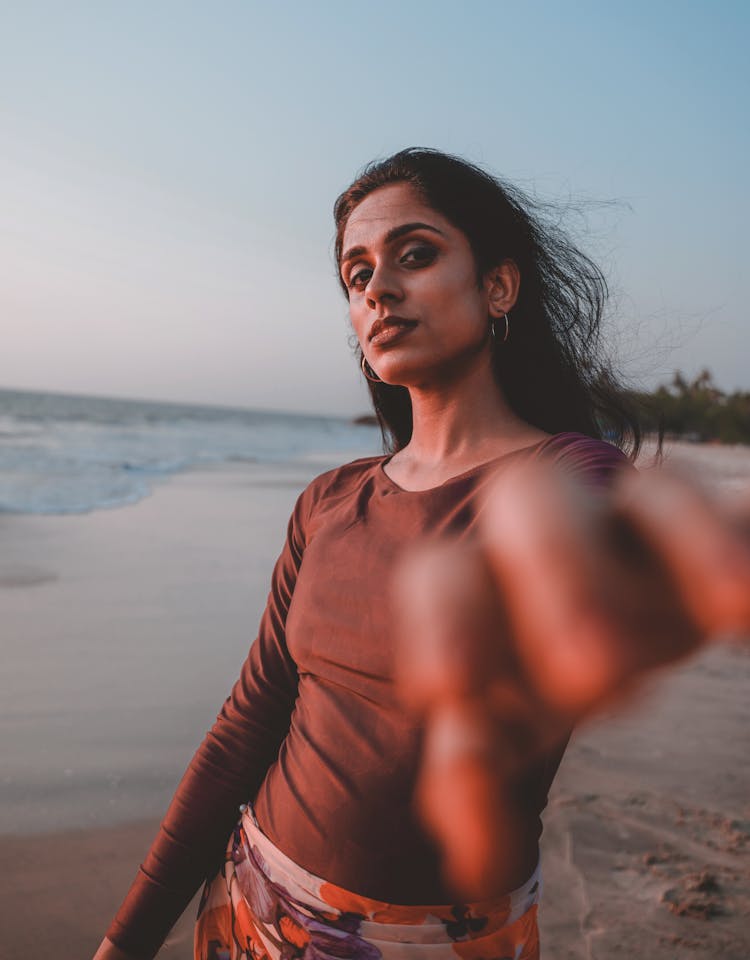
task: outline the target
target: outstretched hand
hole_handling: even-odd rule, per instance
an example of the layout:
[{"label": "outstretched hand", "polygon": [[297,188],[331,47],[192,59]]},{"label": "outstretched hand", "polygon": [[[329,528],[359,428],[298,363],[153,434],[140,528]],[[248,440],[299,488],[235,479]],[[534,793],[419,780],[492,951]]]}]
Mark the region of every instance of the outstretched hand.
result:
[{"label": "outstretched hand", "polygon": [[397,678],[404,700],[425,718],[425,747],[416,798],[425,822],[444,849],[447,876],[466,896],[474,899],[507,888],[522,855],[517,783],[533,761],[565,740],[573,725],[627,695],[646,673],[680,659],[711,640],[750,634],[750,499],[742,506],[711,502],[690,483],[657,470],[646,474],[624,473],[608,494],[593,493],[563,474],[536,464],[507,469],[496,481],[483,509],[478,545],[431,543],[414,550],[400,567],[393,583],[400,636]]}]

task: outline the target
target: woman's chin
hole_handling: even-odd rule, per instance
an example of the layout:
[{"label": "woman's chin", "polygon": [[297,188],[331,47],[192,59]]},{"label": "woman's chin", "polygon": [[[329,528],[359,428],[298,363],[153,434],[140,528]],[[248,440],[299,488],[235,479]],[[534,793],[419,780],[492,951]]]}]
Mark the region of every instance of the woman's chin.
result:
[{"label": "woman's chin", "polygon": [[382,363],[375,368],[378,375],[384,383],[394,386],[402,386],[408,389],[425,389],[450,382],[461,375],[459,364],[455,363],[439,364],[422,362],[406,364]]},{"label": "woman's chin", "polygon": [[417,344],[401,345],[381,352],[380,356],[376,356],[371,365],[382,381],[390,385],[419,389],[448,384],[464,378],[474,370],[489,365],[489,354],[486,350],[486,341],[472,342],[455,344],[452,349],[426,351],[422,348],[417,350]]},{"label": "woman's chin", "polygon": [[424,382],[424,372],[420,373],[413,371],[404,371],[382,370],[377,372],[383,382],[392,386],[402,386],[406,388],[415,387]]},{"label": "woman's chin", "polygon": [[438,374],[441,364],[423,357],[396,356],[394,351],[392,355],[385,354],[373,363],[374,370],[385,383],[395,386],[416,387],[423,385],[426,380],[433,380]]}]

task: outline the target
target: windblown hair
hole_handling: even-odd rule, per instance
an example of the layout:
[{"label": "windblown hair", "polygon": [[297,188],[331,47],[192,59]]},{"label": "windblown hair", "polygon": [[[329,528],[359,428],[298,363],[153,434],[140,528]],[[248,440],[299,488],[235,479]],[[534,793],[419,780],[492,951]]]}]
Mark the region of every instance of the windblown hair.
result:
[{"label": "windblown hair", "polygon": [[[460,158],[427,148],[407,148],[386,159],[371,163],[334,204],[336,263],[340,266],[344,230],[351,212],[368,195],[386,184],[409,183],[429,206],[441,214],[467,237],[474,255],[479,284],[488,271],[507,260],[515,261],[521,276],[519,297],[510,315],[510,339],[492,341],[494,374],[509,404],[519,417],[549,433],[573,431],[609,440],[636,457],[641,443],[641,426],[603,352],[599,333],[608,291],[605,278],[601,271],[545,213],[542,207],[519,190]],[[386,452],[394,453],[408,444],[412,431],[411,397],[406,387],[367,380]]]}]

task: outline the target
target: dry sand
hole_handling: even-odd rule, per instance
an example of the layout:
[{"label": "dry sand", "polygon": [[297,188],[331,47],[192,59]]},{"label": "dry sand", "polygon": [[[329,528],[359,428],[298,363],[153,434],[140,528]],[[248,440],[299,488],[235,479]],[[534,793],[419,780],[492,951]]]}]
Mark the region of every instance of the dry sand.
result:
[{"label": "dry sand", "polygon": [[[78,517],[0,517],[0,601],[3,659],[0,741],[2,759],[0,814],[0,960],[50,956],[63,960],[90,956],[129,883],[157,825],[158,816],[192,750],[218,708],[252,637],[291,504],[304,478],[297,470],[245,466],[197,472],[176,477],[140,505]],[[545,890],[541,917],[544,960],[607,960],[628,957],[746,960],[750,955],[750,826],[747,695],[750,659],[746,648],[717,648],[659,681],[634,706],[577,733],[561,768],[547,813],[544,846]],[[698,463],[710,484],[735,486],[750,475],[750,451],[677,447],[676,458]],[[158,956],[189,960],[193,905]]]}]

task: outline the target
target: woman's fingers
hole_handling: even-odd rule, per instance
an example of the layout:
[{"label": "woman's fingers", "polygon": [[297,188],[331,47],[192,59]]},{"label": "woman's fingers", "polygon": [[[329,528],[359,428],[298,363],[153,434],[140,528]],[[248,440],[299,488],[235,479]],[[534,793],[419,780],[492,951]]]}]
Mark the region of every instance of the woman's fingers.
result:
[{"label": "woman's fingers", "polygon": [[599,510],[591,506],[591,495],[555,471],[525,466],[504,472],[493,486],[483,511],[482,542],[487,561],[494,575],[495,588],[502,593],[511,628],[515,653],[522,665],[529,684],[548,707],[574,718],[611,691],[626,670],[627,647],[620,619],[612,614],[617,588],[601,542]]},{"label": "woman's fingers", "polygon": [[736,503],[733,510],[721,510],[696,488],[685,481],[661,471],[649,475],[624,477],[616,494],[623,513],[668,569],[682,603],[703,635],[750,632],[750,542],[745,525],[750,517],[750,510]]},{"label": "woman's fingers", "polygon": [[456,544],[433,543],[411,551],[395,574],[394,592],[401,639],[396,666],[397,683],[404,700],[424,717],[425,737],[416,800],[424,822],[438,840],[445,854],[446,877],[464,897],[478,900],[480,891],[505,889],[519,878],[518,858],[528,851],[520,841],[521,818],[516,815],[508,788],[525,764],[525,741],[534,728],[533,695],[523,689],[498,592],[480,550]]},{"label": "woman's fingers", "polygon": [[393,595],[401,640],[396,666],[396,679],[403,699],[418,711],[429,709],[449,701],[473,697],[505,668],[512,648],[500,639],[506,631],[500,595],[480,551],[456,543],[432,542],[413,549],[400,564],[393,581]]},{"label": "woman's fingers", "polygon": [[517,884],[524,875],[524,857],[528,855],[528,844],[524,843],[523,830],[524,820],[514,803],[513,778],[508,773],[508,758],[503,754],[508,738],[482,700],[445,703],[430,713],[426,729],[422,767],[417,789],[417,802],[422,818],[441,844],[445,857],[446,877],[462,898],[479,901],[491,891],[506,890]]}]

